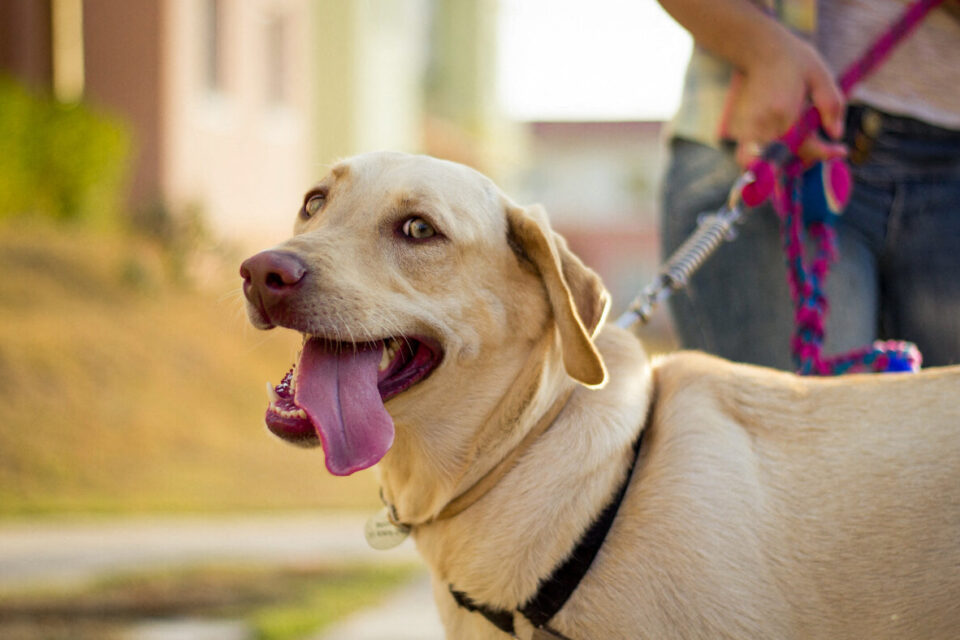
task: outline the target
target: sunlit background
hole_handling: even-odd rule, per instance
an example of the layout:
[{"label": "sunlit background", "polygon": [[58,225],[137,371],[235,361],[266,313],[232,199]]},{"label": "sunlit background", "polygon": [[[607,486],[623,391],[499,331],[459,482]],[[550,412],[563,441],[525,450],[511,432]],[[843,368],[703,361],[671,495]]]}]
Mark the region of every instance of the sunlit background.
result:
[{"label": "sunlit background", "polygon": [[[0,344],[0,595],[0,638],[180,637],[140,623],[198,618],[222,623],[215,638],[318,638],[319,629],[420,572],[407,555],[392,572],[359,573],[353,556],[312,547],[311,526],[330,528],[378,505],[375,482],[367,471],[345,480],[329,477],[317,452],[295,450],[269,437],[262,426],[264,380],[278,381],[296,354],[296,336],[253,331],[245,321],[236,267],[247,252],[267,247],[287,236],[303,194],[337,158],[380,148],[426,153],[466,163],[492,176],[518,203],[542,202],[577,253],[602,274],[620,310],[651,276],[657,262],[657,192],[664,164],[664,127],[676,106],[691,40],[650,0],[112,0],[0,0]],[[646,332],[652,345],[670,344],[668,320],[661,315]],[[247,538],[303,551],[300,557],[265,550]],[[182,538],[190,539],[185,556],[160,544]],[[310,614],[277,607],[303,601]],[[273,585],[251,594],[236,583]]]},{"label": "sunlit background", "polygon": [[518,121],[663,121],[670,118],[678,105],[683,71],[691,46],[689,35],[675,24],[655,2],[640,0],[605,0],[589,5],[572,0],[500,0],[497,30],[497,77],[498,99],[506,117]]}]

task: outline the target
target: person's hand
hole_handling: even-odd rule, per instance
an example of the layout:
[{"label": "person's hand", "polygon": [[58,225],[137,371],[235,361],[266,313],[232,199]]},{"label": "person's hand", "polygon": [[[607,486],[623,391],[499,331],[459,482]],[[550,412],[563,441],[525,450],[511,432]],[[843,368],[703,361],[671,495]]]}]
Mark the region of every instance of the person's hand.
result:
[{"label": "person's hand", "polygon": [[737,141],[736,160],[742,166],[747,166],[762,150],[765,144],[783,135],[801,114],[808,104],[812,103],[818,109],[825,131],[834,140],[828,140],[815,133],[811,134],[800,148],[798,155],[808,165],[819,161],[846,155],[846,146],[834,141],[843,135],[844,101],[842,94],[826,64],[812,46],[789,33],[767,56],[760,56],[740,72],[733,88],[727,131],[728,136]]}]

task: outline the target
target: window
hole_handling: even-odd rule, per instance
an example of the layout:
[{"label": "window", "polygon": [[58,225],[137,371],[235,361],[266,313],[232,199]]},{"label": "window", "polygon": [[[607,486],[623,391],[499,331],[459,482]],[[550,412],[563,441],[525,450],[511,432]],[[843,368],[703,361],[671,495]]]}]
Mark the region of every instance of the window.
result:
[{"label": "window", "polygon": [[288,45],[289,31],[287,21],[284,16],[275,14],[267,18],[265,29],[265,55],[266,59],[265,88],[267,104],[274,107],[287,105],[290,99],[289,90],[289,74]]},{"label": "window", "polygon": [[204,52],[204,87],[211,92],[217,93],[224,91],[223,48],[224,31],[223,24],[224,0],[204,0],[203,30],[204,38],[203,46]]},{"label": "window", "polygon": [[81,0],[54,0],[51,5],[52,31],[51,35],[52,67],[52,82],[54,95],[62,102],[70,103],[78,101],[83,97],[85,80],[83,30],[83,9]]}]

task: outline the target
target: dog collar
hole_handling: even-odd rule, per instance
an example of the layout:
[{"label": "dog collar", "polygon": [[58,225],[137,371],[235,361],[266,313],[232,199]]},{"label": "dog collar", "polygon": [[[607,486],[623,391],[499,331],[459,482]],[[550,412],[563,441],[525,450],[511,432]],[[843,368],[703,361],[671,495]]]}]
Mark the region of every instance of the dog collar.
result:
[{"label": "dog collar", "polygon": [[541,435],[546,432],[566,406],[573,392],[573,387],[561,394],[558,398],[531,429],[518,445],[511,450],[504,458],[471,487],[448,503],[431,522],[439,521],[451,518],[462,512],[475,503],[485,495],[513,468],[517,461]]},{"label": "dog collar", "polygon": [[[400,517],[395,506],[381,487],[380,496],[385,508],[368,520],[365,530],[367,541],[374,549],[388,549],[401,543],[416,526],[422,526],[454,517],[474,504],[487,494],[514,466],[519,459],[541,435],[547,431],[567,404],[576,386],[561,393],[516,446],[469,488],[448,502],[437,514],[423,521],[407,521]],[[555,331],[546,331],[531,351],[530,355],[511,385],[510,389],[521,390],[520,397],[536,393],[541,383],[541,372],[543,368],[543,354],[556,337]],[[524,401],[516,404],[516,410],[509,404],[500,406],[495,411],[503,412],[506,405],[508,411],[521,410],[528,404]]]},{"label": "dog collar", "polygon": [[571,388],[559,396],[556,400],[524,437],[521,442],[475,483],[469,488],[449,502],[435,517],[421,523],[411,524],[403,522],[398,516],[395,508],[386,498],[381,487],[380,498],[386,507],[368,521],[364,531],[369,544],[376,549],[389,549],[403,541],[414,527],[449,519],[459,514],[481,499],[513,468],[517,461],[541,435],[546,432],[566,406],[575,388]]}]

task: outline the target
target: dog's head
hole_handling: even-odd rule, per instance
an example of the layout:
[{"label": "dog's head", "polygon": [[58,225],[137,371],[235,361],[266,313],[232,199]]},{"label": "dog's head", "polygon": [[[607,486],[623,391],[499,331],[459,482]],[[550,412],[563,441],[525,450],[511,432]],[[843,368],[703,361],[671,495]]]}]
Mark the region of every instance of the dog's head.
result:
[{"label": "dog's head", "polygon": [[591,340],[606,313],[608,297],[598,277],[571,254],[562,238],[551,232],[545,213],[538,207],[521,208],[511,203],[487,178],[464,166],[427,157],[378,152],[339,162],[305,197],[291,239],[242,263],[241,273],[250,321],[258,328],[288,327],[304,334],[304,345],[297,365],[272,393],[265,422],[276,435],[305,446],[323,444],[328,470],[342,476],[373,465],[385,455],[394,441],[394,417],[407,426],[430,421],[442,403],[477,402],[470,389],[471,380],[506,375],[553,323],[558,335],[564,368],[571,377],[588,386],[602,386],[607,372]]}]

